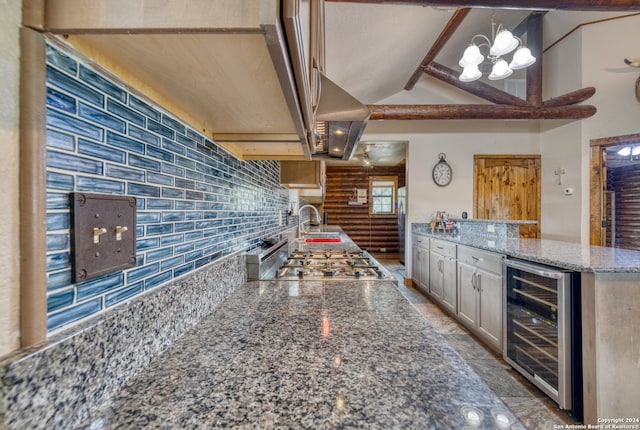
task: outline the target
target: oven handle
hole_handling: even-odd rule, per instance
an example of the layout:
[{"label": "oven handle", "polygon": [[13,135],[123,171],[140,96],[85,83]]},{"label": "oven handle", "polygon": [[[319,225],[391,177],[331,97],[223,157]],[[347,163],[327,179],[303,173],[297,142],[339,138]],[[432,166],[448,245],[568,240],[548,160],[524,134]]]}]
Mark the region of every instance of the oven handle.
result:
[{"label": "oven handle", "polygon": [[504,265],[510,267],[521,270],[538,275],[542,277],[554,279],[560,279],[564,276],[564,272],[549,270],[540,266],[525,263],[515,260],[504,260]]}]

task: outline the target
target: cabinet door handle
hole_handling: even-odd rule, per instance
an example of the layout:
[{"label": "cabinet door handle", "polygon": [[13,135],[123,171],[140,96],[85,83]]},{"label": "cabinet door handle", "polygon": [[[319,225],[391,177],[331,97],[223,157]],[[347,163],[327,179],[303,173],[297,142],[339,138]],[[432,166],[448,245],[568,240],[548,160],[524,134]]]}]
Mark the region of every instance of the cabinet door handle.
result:
[{"label": "cabinet door handle", "polygon": [[481,274],[478,273],[476,276],[477,284],[477,290],[480,292],[482,292],[481,285]]},{"label": "cabinet door handle", "polygon": [[476,289],[476,274],[474,271],[472,274],[472,279],[471,281],[472,287],[475,291]]}]

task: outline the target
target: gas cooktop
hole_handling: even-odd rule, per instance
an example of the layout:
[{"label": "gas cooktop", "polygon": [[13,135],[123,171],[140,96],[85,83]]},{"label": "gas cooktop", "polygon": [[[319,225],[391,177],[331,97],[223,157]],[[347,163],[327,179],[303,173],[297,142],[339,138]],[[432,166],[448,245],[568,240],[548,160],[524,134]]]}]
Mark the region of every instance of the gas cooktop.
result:
[{"label": "gas cooktop", "polygon": [[276,278],[281,280],[320,279],[349,280],[360,279],[364,280],[385,279],[394,279],[391,275],[385,270],[369,255],[363,251],[352,252],[348,251],[318,251],[300,251],[294,252],[276,273]]}]

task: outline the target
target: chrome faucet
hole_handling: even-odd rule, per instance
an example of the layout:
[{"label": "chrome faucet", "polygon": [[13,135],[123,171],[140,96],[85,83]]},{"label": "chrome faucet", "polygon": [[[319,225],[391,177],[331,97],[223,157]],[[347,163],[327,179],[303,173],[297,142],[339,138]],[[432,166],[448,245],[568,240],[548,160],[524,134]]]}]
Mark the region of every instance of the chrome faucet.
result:
[{"label": "chrome faucet", "polygon": [[321,218],[319,213],[316,207],[308,204],[309,205],[304,205],[298,209],[298,232],[300,236],[307,232],[304,229],[304,222],[302,221],[301,214],[303,209],[308,208],[312,209],[315,213],[318,223],[321,223]]}]

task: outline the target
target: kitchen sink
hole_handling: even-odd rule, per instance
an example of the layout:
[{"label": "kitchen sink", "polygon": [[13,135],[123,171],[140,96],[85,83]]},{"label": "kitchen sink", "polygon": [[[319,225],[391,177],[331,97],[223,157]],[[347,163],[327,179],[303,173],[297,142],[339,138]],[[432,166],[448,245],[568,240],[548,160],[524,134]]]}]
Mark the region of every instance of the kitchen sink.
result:
[{"label": "kitchen sink", "polygon": [[338,236],[341,234],[339,232],[323,231],[310,231],[307,233],[309,237],[333,237]]},{"label": "kitchen sink", "polygon": [[329,242],[334,243],[338,243],[343,241],[341,238],[337,237],[310,237],[305,239],[305,242],[311,242],[316,243],[321,242],[327,243]]}]

